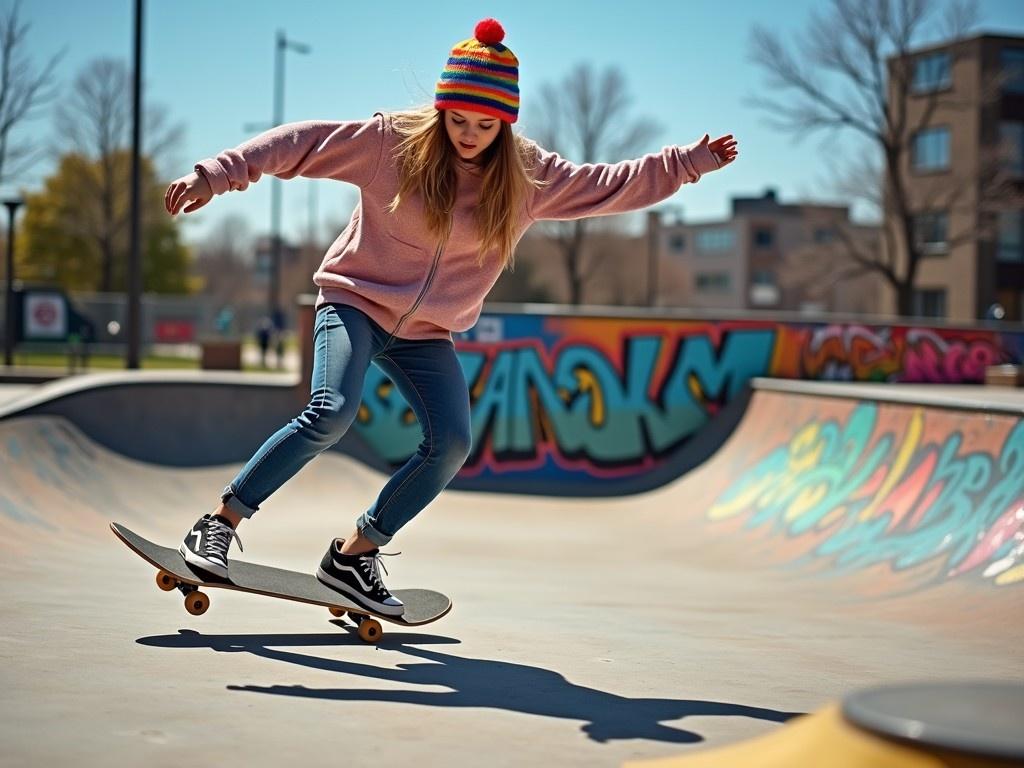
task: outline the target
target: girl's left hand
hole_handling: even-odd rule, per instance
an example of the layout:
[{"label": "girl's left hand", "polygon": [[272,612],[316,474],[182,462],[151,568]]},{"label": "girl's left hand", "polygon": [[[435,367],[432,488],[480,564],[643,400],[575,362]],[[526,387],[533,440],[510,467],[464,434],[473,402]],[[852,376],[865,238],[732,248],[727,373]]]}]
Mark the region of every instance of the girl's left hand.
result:
[{"label": "girl's left hand", "polygon": [[732,162],[738,155],[738,145],[732,134],[728,134],[708,143],[708,147],[716,156],[719,162],[722,167]]}]

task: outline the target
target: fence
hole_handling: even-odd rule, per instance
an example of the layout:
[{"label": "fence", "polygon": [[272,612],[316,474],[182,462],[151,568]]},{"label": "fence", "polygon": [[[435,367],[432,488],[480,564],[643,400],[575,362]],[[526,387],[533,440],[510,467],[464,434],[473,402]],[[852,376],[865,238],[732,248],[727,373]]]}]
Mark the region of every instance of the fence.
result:
[{"label": "fence", "polygon": [[[146,294],[141,298],[141,339],[143,345],[150,348],[156,345],[185,345],[193,347],[203,340],[212,338],[242,340],[252,337],[258,324],[267,314],[265,304],[256,302],[224,304],[211,297],[199,295],[190,296]],[[121,349],[126,340],[128,308],[126,295],[118,293],[97,293],[73,292],[65,295],[73,311],[89,320],[93,328],[93,351]],[[4,292],[0,292],[0,338],[4,338],[6,312]],[[285,308],[285,329],[294,328],[295,315],[293,308]],[[19,344],[19,349],[52,348],[55,342]],[[61,293],[60,289],[46,289],[55,293]],[[64,345],[65,339],[61,338],[57,343]]]}]

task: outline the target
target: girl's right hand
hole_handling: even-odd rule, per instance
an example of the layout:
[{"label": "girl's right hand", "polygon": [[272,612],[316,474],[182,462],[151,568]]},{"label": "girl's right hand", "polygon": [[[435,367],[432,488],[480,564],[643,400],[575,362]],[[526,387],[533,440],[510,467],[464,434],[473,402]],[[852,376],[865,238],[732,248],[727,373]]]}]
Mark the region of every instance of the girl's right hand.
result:
[{"label": "girl's right hand", "polygon": [[213,193],[209,183],[203,175],[193,172],[170,183],[165,195],[165,209],[172,215],[178,215],[185,203],[191,201],[188,207],[183,208],[185,213],[190,213],[202,207],[212,199]]}]

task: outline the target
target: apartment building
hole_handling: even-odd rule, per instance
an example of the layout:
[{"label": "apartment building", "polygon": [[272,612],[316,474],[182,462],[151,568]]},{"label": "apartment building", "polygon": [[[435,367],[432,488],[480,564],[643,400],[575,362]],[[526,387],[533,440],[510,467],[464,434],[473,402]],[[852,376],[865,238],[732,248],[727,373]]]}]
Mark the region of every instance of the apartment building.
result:
[{"label": "apartment building", "polygon": [[[888,61],[890,105],[899,98],[898,71],[906,70],[910,79],[910,95],[907,101],[909,151],[901,170],[913,219],[913,233],[922,254],[915,282],[914,314],[965,321],[984,317],[995,302],[1003,306],[1007,320],[1021,321],[1024,307],[1024,69],[1024,37],[982,34],[961,40],[922,49]],[[891,195],[884,194],[885,227],[899,227]],[[903,239],[897,239],[896,262],[905,265],[907,256]],[[896,296],[887,291],[884,311],[896,312]]]},{"label": "apartment building", "polygon": [[871,314],[881,312],[883,289],[878,275],[851,275],[853,263],[845,256],[846,244],[839,230],[863,248],[878,249],[878,228],[856,224],[849,219],[849,207],[807,203],[780,203],[776,190],[768,188],[761,197],[732,197],[730,215],[726,220],[689,223],[654,212],[648,219],[649,235],[654,246],[685,271],[684,290],[666,298],[663,302],[700,309],[750,309]]}]

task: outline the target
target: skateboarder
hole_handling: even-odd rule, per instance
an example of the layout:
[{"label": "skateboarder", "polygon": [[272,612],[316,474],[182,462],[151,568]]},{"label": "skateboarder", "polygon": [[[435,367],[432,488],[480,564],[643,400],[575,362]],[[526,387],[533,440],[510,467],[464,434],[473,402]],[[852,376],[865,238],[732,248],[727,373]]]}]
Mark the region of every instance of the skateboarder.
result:
[{"label": "skateboarder", "polygon": [[418,418],[424,437],[415,454],[398,469],[346,537],[333,540],[316,573],[319,580],[376,611],[399,616],[404,608],[380,580],[378,550],[445,488],[467,459],[471,444],[469,391],[450,334],[470,329],[477,319],[485,296],[512,258],[515,244],[534,221],[624,213],[652,205],[736,159],[738,145],[730,134],[709,142],[709,134],[687,146],[672,145],[641,158],[612,164],[576,165],[512,132],[519,111],[518,60],[502,42],[505,32],[497,21],[488,18],[477,25],[474,36],[455,45],[437,83],[434,102],[414,110],[347,122],[309,121],[282,125],[197,164],[194,172],[170,184],[164,202],[171,215],[199,210],[217,194],[244,190],[263,176],[327,178],[358,185],[361,199],[347,227],[329,248],[313,280],[319,289],[313,337],[315,352],[309,403],[301,413],[268,438],[222,493],[220,506],[195,524],[180,547],[188,563],[226,577],[227,553],[237,526],[308,462],[343,437],[358,411],[365,371],[372,361],[391,378]]}]

